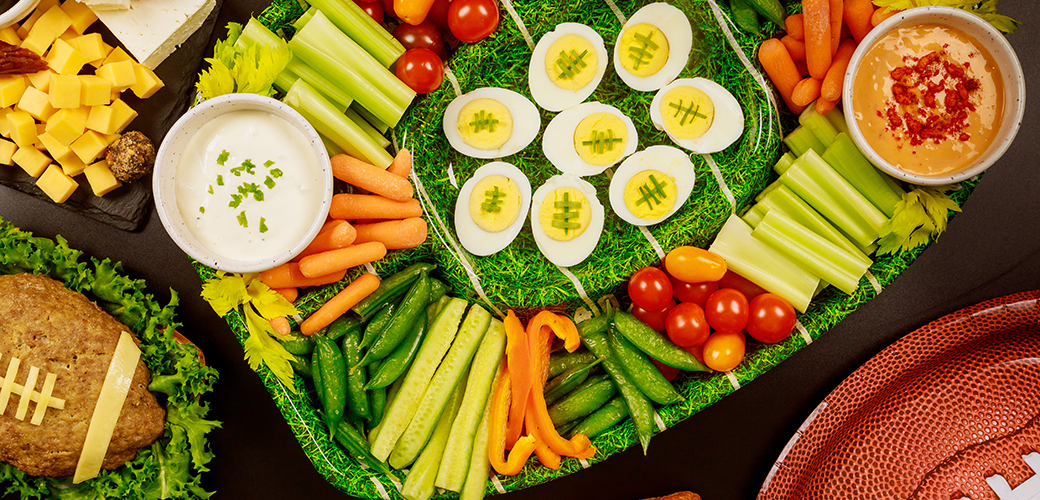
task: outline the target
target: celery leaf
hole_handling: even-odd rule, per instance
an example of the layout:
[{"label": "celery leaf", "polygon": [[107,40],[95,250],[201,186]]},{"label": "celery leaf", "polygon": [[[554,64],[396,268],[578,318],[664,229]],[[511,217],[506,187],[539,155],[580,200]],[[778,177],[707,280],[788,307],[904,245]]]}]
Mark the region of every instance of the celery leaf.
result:
[{"label": "celery leaf", "polygon": [[886,13],[895,10],[904,10],[921,6],[943,6],[957,8],[974,13],[989,23],[1000,31],[1007,33],[1014,33],[1020,23],[1007,16],[996,14],[996,7],[998,0],[873,0],[875,6],[886,8]]},{"label": "celery leaf", "polygon": [[949,186],[927,187],[919,186],[905,194],[896,205],[893,217],[882,226],[881,235],[877,252],[880,255],[908,251],[923,245],[936,238],[946,229],[950,212],[959,212],[961,208],[946,194],[958,186]]},{"label": "celery leaf", "polygon": [[244,348],[246,361],[253,370],[258,370],[261,363],[266,365],[282,384],[295,394],[296,390],[292,382],[294,373],[290,363],[291,355],[280,342],[274,339],[275,332],[268,322],[250,306],[246,305],[243,309],[249,331],[249,335],[245,342]]}]

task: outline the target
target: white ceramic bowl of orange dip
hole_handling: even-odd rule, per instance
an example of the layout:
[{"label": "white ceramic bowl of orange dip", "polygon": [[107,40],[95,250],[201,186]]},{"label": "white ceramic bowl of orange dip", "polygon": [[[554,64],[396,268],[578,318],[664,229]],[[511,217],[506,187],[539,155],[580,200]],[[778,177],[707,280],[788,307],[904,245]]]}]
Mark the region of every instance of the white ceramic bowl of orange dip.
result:
[{"label": "white ceramic bowl of orange dip", "polygon": [[1025,84],[1021,65],[1011,46],[1002,34],[981,18],[963,10],[946,7],[920,7],[901,12],[878,25],[861,41],[848,66],[843,93],[843,107],[852,139],[863,153],[879,168],[892,176],[910,183],[925,185],[946,185],[972,178],[993,165],[1008,148],[1016,135],[1023,117],[1025,100]]}]

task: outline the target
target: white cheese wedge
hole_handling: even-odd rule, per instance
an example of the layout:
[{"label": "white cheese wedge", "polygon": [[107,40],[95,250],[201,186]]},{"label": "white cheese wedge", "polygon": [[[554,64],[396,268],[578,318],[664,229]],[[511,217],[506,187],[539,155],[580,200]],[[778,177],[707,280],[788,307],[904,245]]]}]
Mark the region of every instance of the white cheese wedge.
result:
[{"label": "white cheese wedge", "polygon": [[[31,420],[31,424],[38,426],[42,424],[47,409],[52,403],[52,393],[56,383],[57,376],[53,373],[48,373],[45,378],[44,385],[39,397],[35,411]],[[37,395],[33,392],[33,396]]]},{"label": "white cheese wedge", "polygon": [[123,331],[116,348],[90,422],[82,451],[74,474],[73,483],[77,484],[97,476],[100,471],[116,425],[130,387],[141,353],[130,334]]},{"label": "white cheese wedge", "polygon": [[88,6],[92,10],[96,12],[100,11],[115,10],[125,10],[130,8],[130,0],[81,0],[81,2]]},{"label": "white cheese wedge", "polygon": [[153,70],[182,43],[203,24],[215,6],[215,0],[131,0],[129,9],[121,10],[95,10],[96,15],[112,32],[138,61]]}]

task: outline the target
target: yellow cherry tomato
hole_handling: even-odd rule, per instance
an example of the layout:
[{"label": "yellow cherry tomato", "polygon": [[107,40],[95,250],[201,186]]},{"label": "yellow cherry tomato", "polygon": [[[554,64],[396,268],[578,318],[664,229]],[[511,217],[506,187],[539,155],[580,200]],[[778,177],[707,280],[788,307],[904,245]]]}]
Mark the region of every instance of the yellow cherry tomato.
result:
[{"label": "yellow cherry tomato", "polygon": [[726,371],[731,370],[739,365],[745,354],[746,342],[742,332],[713,332],[703,344],[703,356],[705,365],[715,371]]},{"label": "yellow cherry tomato", "polygon": [[725,260],[720,256],[707,250],[691,246],[680,246],[671,250],[665,258],[665,268],[670,275],[686,283],[696,283],[717,281],[725,275],[727,268]]}]

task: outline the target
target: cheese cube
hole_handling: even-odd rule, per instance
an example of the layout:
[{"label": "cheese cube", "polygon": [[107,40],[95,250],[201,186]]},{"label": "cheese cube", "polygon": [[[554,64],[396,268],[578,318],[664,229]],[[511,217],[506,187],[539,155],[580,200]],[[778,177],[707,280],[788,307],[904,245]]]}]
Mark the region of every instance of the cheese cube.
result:
[{"label": "cheese cube", "polygon": [[46,121],[56,111],[51,104],[48,94],[30,86],[23,94],[21,99],[15,107],[15,109],[27,112],[35,119],[41,121]]},{"label": "cheese cube", "polygon": [[78,33],[70,26],[66,31],[61,34],[56,41],[61,40],[67,42],[72,39],[76,38],[81,35]]},{"label": "cheese cube", "polygon": [[10,132],[11,128],[7,117],[10,112],[14,111],[14,109],[9,107],[10,108],[0,108],[0,134],[4,137],[10,138]]},{"label": "cheese cube", "polygon": [[0,78],[0,107],[6,107],[11,106],[19,102],[23,94],[27,87],[26,80],[22,75],[2,75]]},{"label": "cheese cube", "polygon": [[81,104],[82,83],[79,77],[75,75],[68,75],[54,74],[50,85],[49,96],[51,105],[55,108],[78,108]]},{"label": "cheese cube", "polygon": [[13,155],[17,149],[17,145],[10,141],[4,139],[0,139],[0,163],[11,165],[13,164]]},{"label": "cheese cube", "polygon": [[43,92],[48,92],[51,79],[52,71],[48,70],[38,72],[26,75],[29,81],[29,85]]},{"label": "cheese cube", "polygon": [[70,145],[84,133],[86,120],[81,113],[77,112],[79,108],[64,108],[56,112],[47,123],[46,127],[46,131],[63,144]]},{"label": "cheese cube", "polygon": [[39,177],[51,162],[50,158],[33,147],[19,147],[12,156],[12,160],[32,177]]},{"label": "cheese cube", "polygon": [[121,183],[115,177],[108,165],[107,161],[101,160],[86,167],[84,172],[93,192],[97,196],[102,196],[121,186]]},{"label": "cheese cube", "polygon": [[12,45],[18,46],[21,44],[22,40],[20,36],[18,36],[16,28],[13,26],[9,26],[0,30],[0,41],[8,43]]},{"label": "cheese cube", "polygon": [[116,46],[102,62],[102,65],[111,63],[115,62],[126,61],[134,61],[134,59],[121,47]]},{"label": "cheese cube", "polygon": [[43,15],[38,18],[29,31],[23,42],[22,46],[34,51],[39,47],[48,47],[63,33],[71,26],[72,20],[59,6],[55,5],[46,10]]},{"label": "cheese cube", "polygon": [[85,163],[89,163],[95,160],[104,152],[108,145],[102,135],[92,130],[87,130],[74,142],[70,146],[73,152]]},{"label": "cheese cube", "polygon": [[121,61],[101,65],[95,72],[96,75],[112,82],[113,90],[124,90],[134,85],[137,81],[136,75],[132,61]]},{"label": "cheese cube", "polygon": [[55,159],[62,169],[65,174],[71,177],[75,177],[83,172],[87,165],[70,149],[67,152],[67,153]]},{"label": "cheese cube", "polygon": [[164,0],[166,1],[135,2],[130,10],[108,11],[96,11],[99,18],[141,64],[153,69],[158,65],[204,23],[216,4],[216,0]]},{"label": "cheese cube", "polygon": [[69,45],[87,57],[89,63],[99,63],[113,50],[111,46],[105,43],[98,32],[79,36],[68,41]]},{"label": "cheese cube", "polygon": [[149,68],[139,63],[134,63],[135,74],[137,82],[133,85],[130,88],[136,96],[142,99],[149,98],[164,86],[164,82]]},{"label": "cheese cube", "polygon": [[104,134],[114,133],[116,129],[116,125],[114,121],[115,113],[112,106],[92,106],[85,125],[88,129],[97,131]]},{"label": "cheese cube", "polygon": [[37,186],[53,200],[57,203],[64,203],[78,187],[78,183],[69,176],[63,173],[62,170],[54,166],[49,166],[43,174],[37,181]]},{"label": "cheese cube", "polygon": [[39,136],[45,133],[45,124],[41,123],[36,123],[36,138],[33,143],[33,147],[42,152],[47,152],[47,148],[40,139]]},{"label": "cheese cube", "polygon": [[21,42],[20,47],[31,51],[42,57],[44,56],[51,44],[45,44],[38,38],[27,38]]},{"label": "cheese cube", "polygon": [[18,36],[23,39],[27,36],[29,31],[35,24],[38,19],[47,11],[52,7],[59,5],[59,0],[42,0],[37,6],[33,12],[17,29]]},{"label": "cheese cube", "polygon": [[70,146],[63,144],[47,132],[45,131],[38,135],[38,139],[52,158],[57,159],[64,156],[70,152],[71,150]]},{"label": "cheese cube", "polygon": [[138,114],[135,110],[134,110],[121,99],[116,99],[111,105],[113,112],[113,122],[115,129],[113,132],[99,131],[103,133],[117,133],[122,132],[125,127],[129,125]]},{"label": "cheese cube", "polygon": [[62,10],[72,19],[72,23],[71,27],[78,33],[83,34],[89,26],[97,20],[96,14],[86,5],[75,0],[66,0],[61,6]]},{"label": "cheese cube", "polygon": [[112,86],[111,82],[103,78],[93,75],[80,75],[79,78],[81,85],[80,104],[84,106],[90,106],[107,105],[111,103]]},{"label": "cheese cube", "polygon": [[24,111],[13,111],[7,114],[7,119],[9,124],[11,139],[20,147],[30,147],[37,139],[37,130],[35,121],[30,114]]},{"label": "cheese cube", "polygon": [[50,68],[57,73],[64,75],[76,75],[89,60],[85,55],[74,48],[64,40],[58,39],[54,43],[50,51],[45,58]]}]

